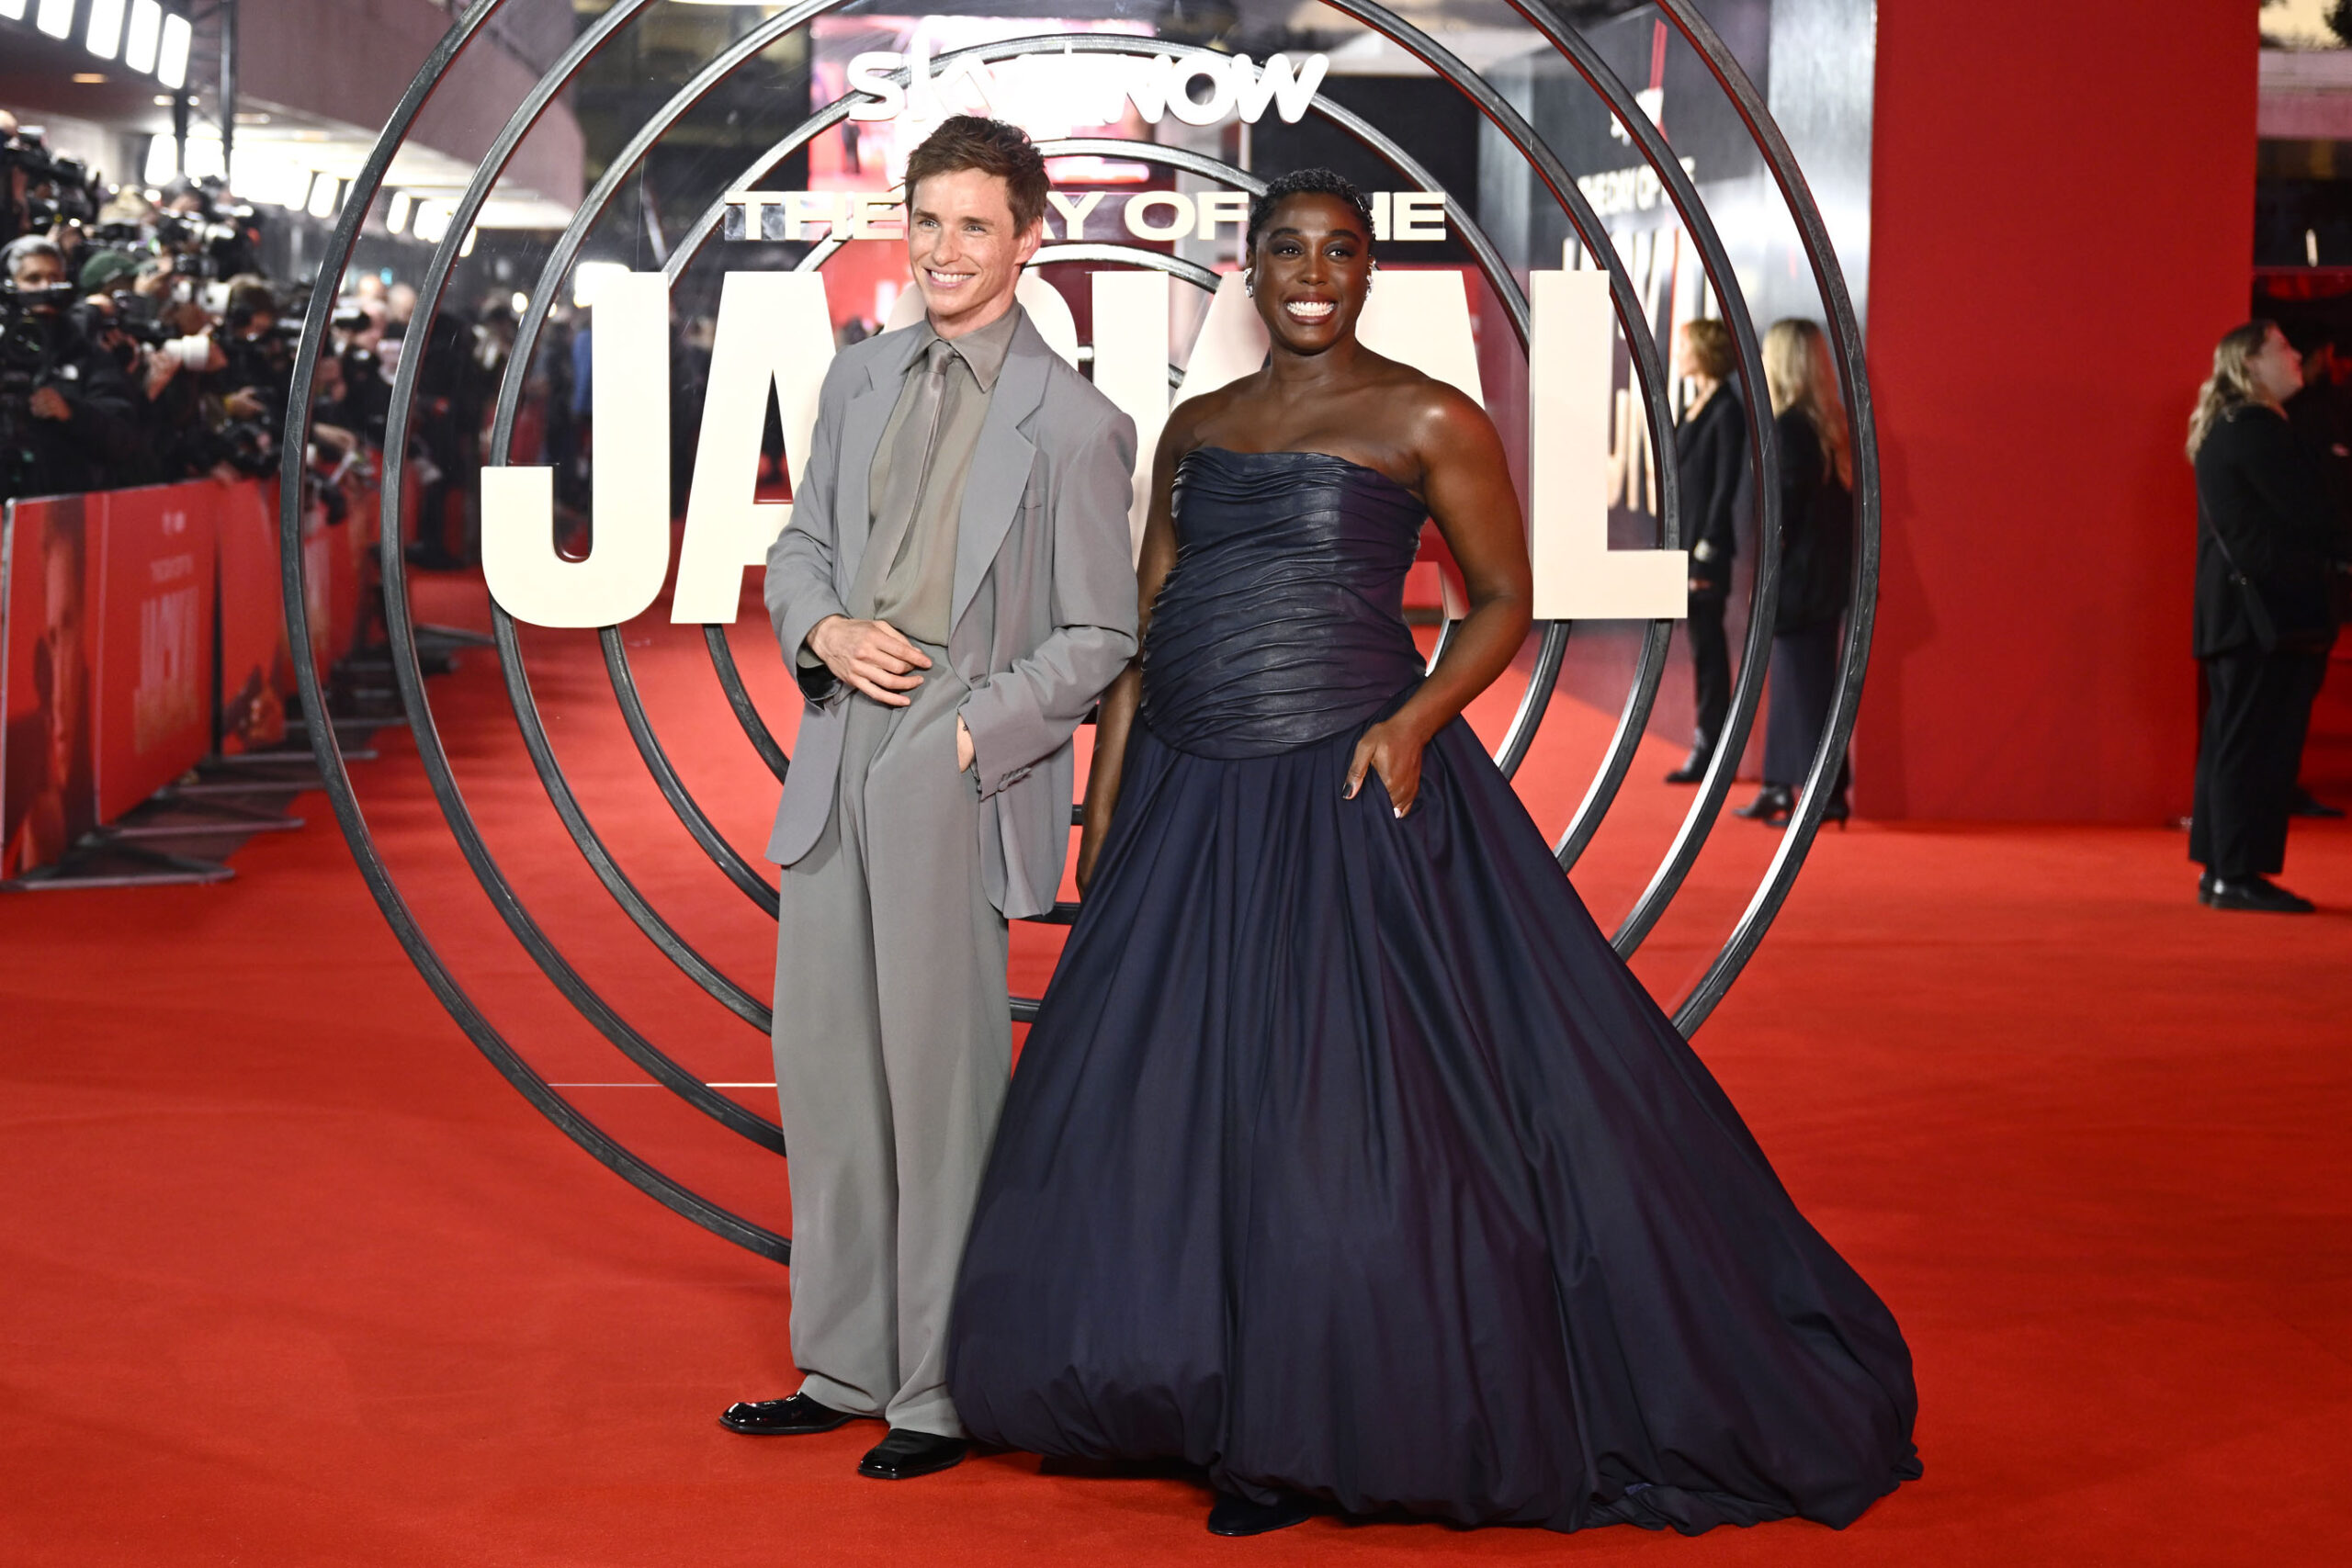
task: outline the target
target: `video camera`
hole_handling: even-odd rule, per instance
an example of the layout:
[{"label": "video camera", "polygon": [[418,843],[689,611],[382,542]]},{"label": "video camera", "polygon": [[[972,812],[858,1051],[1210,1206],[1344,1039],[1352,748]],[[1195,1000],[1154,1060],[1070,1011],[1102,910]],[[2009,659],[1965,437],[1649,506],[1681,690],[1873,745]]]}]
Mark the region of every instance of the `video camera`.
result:
[{"label": "video camera", "polygon": [[0,498],[21,493],[21,480],[32,456],[28,448],[31,400],[50,376],[56,336],[47,319],[71,310],[77,291],[69,284],[27,289],[0,281]]},{"label": "video camera", "polygon": [[77,158],[51,152],[39,130],[21,130],[0,138],[0,244],[27,233],[45,232],[58,222],[95,223],[108,194],[99,177]]},{"label": "video camera", "polygon": [[220,280],[259,271],[262,226],[257,210],[250,204],[231,200],[221,181],[209,177],[187,187],[203,205],[198,212],[161,212],[154,220],[155,243],[181,258],[176,270],[210,280]]}]

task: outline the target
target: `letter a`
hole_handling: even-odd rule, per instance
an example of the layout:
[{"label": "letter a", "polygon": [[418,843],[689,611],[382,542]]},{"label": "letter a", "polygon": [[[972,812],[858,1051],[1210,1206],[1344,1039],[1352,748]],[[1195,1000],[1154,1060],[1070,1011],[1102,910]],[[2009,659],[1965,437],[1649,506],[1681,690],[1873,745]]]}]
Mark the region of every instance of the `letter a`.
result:
[{"label": "letter a", "polygon": [[482,555],[488,587],[498,603],[518,620],[551,627],[598,627],[628,622],[651,605],[662,590],[669,552],[669,291],[661,273],[618,275],[600,286],[592,310],[594,442],[593,548],[583,560],[567,560],[553,548],[553,471],[547,468],[489,468],[482,474]]},{"label": "letter a", "polygon": [[771,388],[775,390],[793,487],[797,494],[807,465],[822,381],[833,357],[832,336],[822,277],[814,272],[731,272],[725,276],[671,616],[673,624],[729,624],[737,618],[744,569],[763,562],[767,549],[790,519],[789,503],[758,502],[755,495]]}]

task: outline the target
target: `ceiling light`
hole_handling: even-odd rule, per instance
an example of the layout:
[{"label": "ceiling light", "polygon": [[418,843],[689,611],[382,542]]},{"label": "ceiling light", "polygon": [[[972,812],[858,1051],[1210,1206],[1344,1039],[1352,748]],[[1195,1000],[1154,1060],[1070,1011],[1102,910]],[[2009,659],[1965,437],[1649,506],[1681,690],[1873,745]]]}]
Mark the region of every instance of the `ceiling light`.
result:
[{"label": "ceiling light", "polygon": [[71,81],[77,85],[102,85],[109,79],[104,74],[99,73],[79,73],[72,74]]},{"label": "ceiling light", "polygon": [[412,213],[413,200],[405,192],[396,191],[390,196],[385,222],[389,231],[397,234],[406,230]]},{"label": "ceiling light", "polygon": [[19,20],[25,17],[28,7],[28,0],[0,0],[0,19]]},{"label": "ceiling light", "polygon": [[126,66],[141,73],[152,73],[156,65],[163,14],[158,0],[132,0],[123,57]]},{"label": "ceiling light", "polygon": [[164,17],[156,75],[164,85],[176,89],[185,85],[192,39],[192,26],[186,17],[174,15]]},{"label": "ceiling light", "polygon": [[76,0],[40,0],[35,20],[39,30],[53,38],[63,39],[71,34]]},{"label": "ceiling light", "polygon": [[114,60],[120,45],[126,9],[126,0],[93,0],[85,44],[90,52],[103,60]]},{"label": "ceiling light", "polygon": [[307,209],[311,216],[322,220],[333,219],[336,210],[339,182],[335,176],[330,174],[322,173],[317,175],[312,186]]}]

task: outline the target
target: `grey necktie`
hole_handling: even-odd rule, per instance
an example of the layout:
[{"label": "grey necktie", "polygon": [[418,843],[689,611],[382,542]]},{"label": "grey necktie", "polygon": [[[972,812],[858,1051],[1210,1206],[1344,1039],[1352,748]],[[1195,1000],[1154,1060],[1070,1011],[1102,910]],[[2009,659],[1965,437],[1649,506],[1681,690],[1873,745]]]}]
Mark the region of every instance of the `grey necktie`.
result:
[{"label": "grey necktie", "polygon": [[884,553],[878,557],[895,570],[902,561],[914,536],[913,525],[938,433],[947,367],[956,352],[950,342],[936,338],[928,345],[922,371],[891,462],[876,511],[873,547]]}]

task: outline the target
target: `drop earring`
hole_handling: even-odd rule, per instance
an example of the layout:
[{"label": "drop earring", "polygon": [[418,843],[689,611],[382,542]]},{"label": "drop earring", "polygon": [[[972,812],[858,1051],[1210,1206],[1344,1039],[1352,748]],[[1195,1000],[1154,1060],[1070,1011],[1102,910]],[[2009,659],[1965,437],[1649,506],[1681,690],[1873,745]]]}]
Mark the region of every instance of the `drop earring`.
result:
[{"label": "drop earring", "polygon": [[1254,269],[1244,271],[1245,295],[1254,299]]}]

